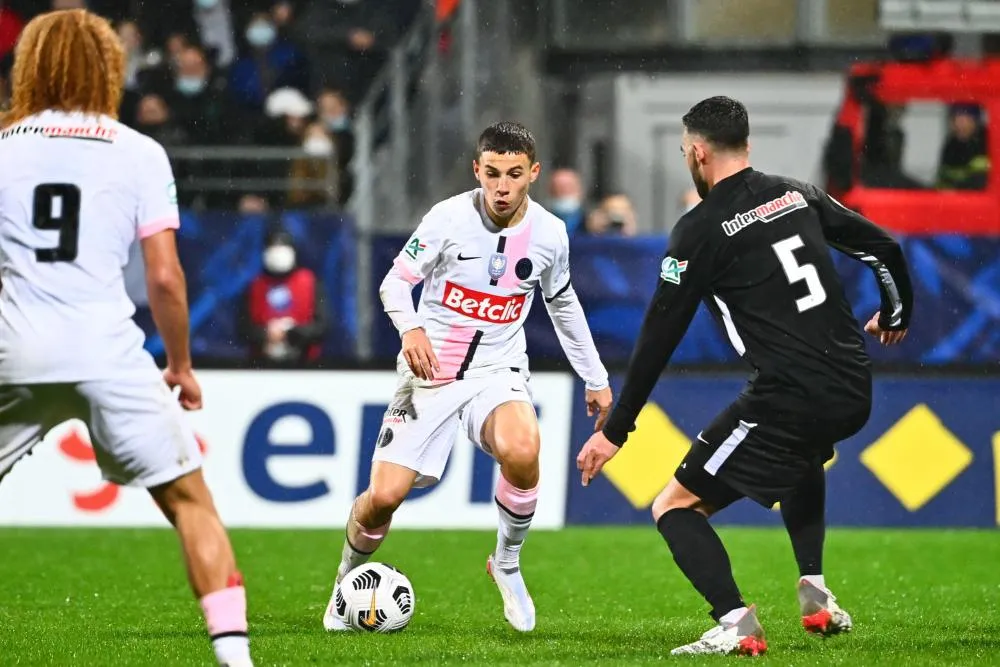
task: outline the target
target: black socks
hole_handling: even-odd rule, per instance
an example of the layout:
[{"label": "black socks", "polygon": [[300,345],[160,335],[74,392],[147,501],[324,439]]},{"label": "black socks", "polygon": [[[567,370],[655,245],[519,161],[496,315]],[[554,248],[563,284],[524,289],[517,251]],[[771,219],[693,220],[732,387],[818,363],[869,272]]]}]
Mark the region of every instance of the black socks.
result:
[{"label": "black socks", "polygon": [[661,516],[657,523],[657,528],[667,543],[679,568],[712,607],[711,615],[717,621],[728,612],[746,606],[734,580],[728,555],[722,542],[704,515],[692,509],[672,509]]},{"label": "black socks", "polygon": [[781,514],[792,545],[801,576],[822,574],[822,561],[825,532],[825,472],[821,464],[816,464],[803,478],[796,490],[781,500]]}]

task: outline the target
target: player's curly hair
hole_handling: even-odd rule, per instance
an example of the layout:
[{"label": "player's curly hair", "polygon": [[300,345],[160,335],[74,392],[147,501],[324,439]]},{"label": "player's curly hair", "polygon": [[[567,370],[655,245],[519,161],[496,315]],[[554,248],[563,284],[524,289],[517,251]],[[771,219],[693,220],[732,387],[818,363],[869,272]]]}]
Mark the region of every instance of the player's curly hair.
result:
[{"label": "player's curly hair", "polygon": [[12,77],[12,95],[10,108],[0,126],[7,127],[41,111],[52,109],[106,115],[117,119],[125,74],[126,57],[120,40],[107,20],[85,10],[78,9],[50,12],[36,17],[24,28],[15,50]]}]

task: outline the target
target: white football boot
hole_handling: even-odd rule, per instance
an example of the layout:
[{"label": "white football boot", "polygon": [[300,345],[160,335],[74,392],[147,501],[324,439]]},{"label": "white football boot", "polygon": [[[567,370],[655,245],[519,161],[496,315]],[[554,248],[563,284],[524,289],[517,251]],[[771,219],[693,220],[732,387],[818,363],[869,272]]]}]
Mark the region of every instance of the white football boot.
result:
[{"label": "white football boot", "polygon": [[798,584],[798,596],[801,612],[803,628],[810,633],[825,637],[852,631],[853,623],[850,615],[837,604],[835,596],[827,588],[820,588],[802,577]]},{"label": "white football boot", "polygon": [[751,605],[743,616],[736,623],[718,625],[704,633],[697,641],[673,649],[670,655],[696,655],[713,654],[758,656],[766,653],[767,645],[764,631],[756,617],[755,606]]},{"label": "white football boot", "polygon": [[323,617],[323,625],[326,631],[331,632],[351,630],[346,624],[342,616],[338,611],[338,606],[343,607],[343,600],[339,606],[337,600],[339,589],[339,585],[348,572],[345,568],[343,561],[339,566],[334,588]]},{"label": "white football boot", "polygon": [[493,563],[492,554],[487,561],[487,572],[499,589],[504,605],[504,616],[514,629],[523,632],[528,632],[534,630],[536,617],[534,603],[528,592],[519,568],[506,571]]}]

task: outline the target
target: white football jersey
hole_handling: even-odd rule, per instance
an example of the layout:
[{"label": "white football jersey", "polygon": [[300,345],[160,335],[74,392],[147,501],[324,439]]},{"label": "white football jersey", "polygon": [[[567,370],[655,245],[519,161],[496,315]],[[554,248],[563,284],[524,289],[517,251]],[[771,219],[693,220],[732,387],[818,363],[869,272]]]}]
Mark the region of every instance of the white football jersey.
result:
[{"label": "white football jersey", "polygon": [[174,178],[165,151],[157,142],[110,118],[47,110],[0,132],[0,383],[44,383],[112,379],[146,373],[156,365],[143,349],[144,335],[131,319],[135,308],[126,293],[123,272],[133,241],[179,225]]},{"label": "white football jersey", "polygon": [[[440,382],[478,376],[504,369],[529,370],[523,324],[530,310],[536,287],[540,287],[543,297],[552,300],[570,285],[568,237],[563,222],[530,199],[527,211],[520,224],[508,229],[498,228],[486,214],[481,190],[476,189],[443,201],[430,210],[400,252],[394,263],[400,274],[412,284],[424,281],[417,310],[441,367],[434,380]],[[404,374],[412,374],[401,354],[397,368]]]}]

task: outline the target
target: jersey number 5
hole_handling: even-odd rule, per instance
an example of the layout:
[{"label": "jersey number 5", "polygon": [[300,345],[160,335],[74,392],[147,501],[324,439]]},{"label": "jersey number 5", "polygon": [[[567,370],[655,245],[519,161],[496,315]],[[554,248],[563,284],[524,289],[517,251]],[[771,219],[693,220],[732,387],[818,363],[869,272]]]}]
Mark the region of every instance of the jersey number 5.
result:
[{"label": "jersey number 5", "polygon": [[809,263],[799,264],[794,255],[794,251],[804,246],[802,239],[797,234],[772,245],[777,257],[790,284],[804,280],[808,291],[807,295],[796,300],[796,305],[800,314],[825,302],[827,295],[814,265]]},{"label": "jersey number 5", "polygon": [[59,232],[58,245],[53,248],[36,249],[36,260],[40,262],[70,262],[76,259],[78,251],[79,227],[79,217],[81,202],[80,188],[72,184],[40,184],[34,189],[33,206],[33,226],[39,229]]}]

